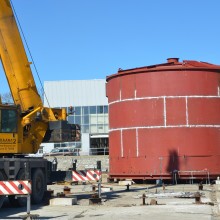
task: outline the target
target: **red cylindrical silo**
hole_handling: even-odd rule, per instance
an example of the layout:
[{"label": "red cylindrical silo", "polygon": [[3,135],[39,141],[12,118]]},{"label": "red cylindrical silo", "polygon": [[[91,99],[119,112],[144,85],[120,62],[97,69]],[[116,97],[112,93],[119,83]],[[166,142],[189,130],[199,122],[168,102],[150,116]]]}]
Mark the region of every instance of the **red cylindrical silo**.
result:
[{"label": "red cylindrical silo", "polygon": [[115,178],[150,179],[156,179],[160,178],[167,179],[173,178],[174,174],[181,178],[213,178],[220,175],[220,69],[220,65],[214,65],[209,63],[185,60],[181,62],[176,58],[170,58],[167,63],[126,70],[119,69],[118,73],[107,77],[107,95],[109,102],[109,138],[110,150],[109,154],[110,164],[110,177]]}]

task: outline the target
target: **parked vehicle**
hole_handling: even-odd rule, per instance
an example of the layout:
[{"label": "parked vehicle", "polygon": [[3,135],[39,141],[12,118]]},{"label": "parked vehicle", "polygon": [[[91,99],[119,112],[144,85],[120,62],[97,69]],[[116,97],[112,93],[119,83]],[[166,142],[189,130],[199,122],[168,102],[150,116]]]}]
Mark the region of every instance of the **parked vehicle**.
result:
[{"label": "parked vehicle", "polygon": [[74,148],[66,148],[62,147],[60,148],[56,148],[52,149],[50,153],[45,153],[44,156],[77,156],[77,152],[74,151]]}]

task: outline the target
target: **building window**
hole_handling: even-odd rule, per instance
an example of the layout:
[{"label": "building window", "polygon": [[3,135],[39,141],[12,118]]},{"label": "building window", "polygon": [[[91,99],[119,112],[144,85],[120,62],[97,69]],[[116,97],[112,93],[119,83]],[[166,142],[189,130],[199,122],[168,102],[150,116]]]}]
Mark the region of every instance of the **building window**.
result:
[{"label": "building window", "polygon": [[75,107],[74,110],[74,114],[77,115],[81,115],[81,107]]},{"label": "building window", "polygon": [[98,116],[97,123],[98,124],[103,124],[104,122],[104,118],[102,114],[98,114],[100,115],[96,115]]},{"label": "building window", "polygon": [[77,124],[81,125],[81,116],[75,116],[75,124]]},{"label": "building window", "polygon": [[74,124],[75,123],[74,118],[74,116],[70,115],[72,116],[68,116],[68,121],[70,124]]},{"label": "building window", "polygon": [[97,115],[95,114],[91,115],[90,116],[90,124],[97,124]]},{"label": "building window", "polygon": [[96,114],[96,106],[90,106],[90,114]]},{"label": "building window", "polygon": [[109,128],[108,124],[105,124],[104,127],[104,133],[108,133],[109,132]]},{"label": "building window", "polygon": [[108,106],[104,106],[104,112],[105,114],[108,113]]},{"label": "building window", "polygon": [[108,138],[90,138],[91,147],[90,150],[90,155],[108,155],[109,153],[109,143]]},{"label": "building window", "polygon": [[89,113],[89,107],[87,106],[83,107],[82,108],[82,115],[88,115]]},{"label": "building window", "polygon": [[103,106],[97,106],[97,113],[100,114],[104,112],[104,110]]},{"label": "building window", "polygon": [[54,146],[54,148],[63,147],[67,147],[67,143],[55,143]]},{"label": "building window", "polygon": [[82,124],[89,124],[89,115],[85,115],[83,116],[82,117]]},{"label": "building window", "polygon": [[95,124],[96,125],[92,125],[94,124],[90,125],[90,133],[97,133],[97,125]]},{"label": "building window", "polygon": [[109,119],[108,118],[108,114],[104,114],[104,124],[108,124]]},{"label": "building window", "polygon": [[98,127],[98,133],[105,133],[104,130],[104,126],[103,125],[99,126],[101,125],[96,126]]}]

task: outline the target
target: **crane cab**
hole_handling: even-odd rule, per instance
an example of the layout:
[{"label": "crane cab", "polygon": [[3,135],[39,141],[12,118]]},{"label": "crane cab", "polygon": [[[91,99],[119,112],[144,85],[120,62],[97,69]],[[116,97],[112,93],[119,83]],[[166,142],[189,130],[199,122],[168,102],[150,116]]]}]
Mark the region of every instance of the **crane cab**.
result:
[{"label": "crane cab", "polygon": [[0,154],[5,154],[5,153],[9,154],[11,153],[15,153],[18,146],[18,123],[19,119],[18,114],[18,110],[16,106],[4,105],[0,105]]},{"label": "crane cab", "polygon": [[3,133],[16,133],[17,131],[17,119],[18,121],[17,113],[17,109],[11,108],[1,108],[0,111],[0,132]]}]

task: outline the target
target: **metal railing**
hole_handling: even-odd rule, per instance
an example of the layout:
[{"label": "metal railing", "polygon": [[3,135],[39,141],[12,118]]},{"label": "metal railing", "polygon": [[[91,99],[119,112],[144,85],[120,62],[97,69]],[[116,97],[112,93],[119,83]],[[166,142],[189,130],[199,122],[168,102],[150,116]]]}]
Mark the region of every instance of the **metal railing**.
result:
[{"label": "metal railing", "polygon": [[109,155],[109,148],[90,148],[89,153],[89,155]]},{"label": "metal railing", "polygon": [[181,175],[186,176],[187,176],[190,181],[191,184],[193,184],[193,180],[197,178],[197,175],[204,175],[206,178],[206,184],[210,184],[210,175],[208,170],[204,169],[205,170],[190,170],[186,171],[186,170],[181,171],[177,171],[179,177],[181,178]]}]

